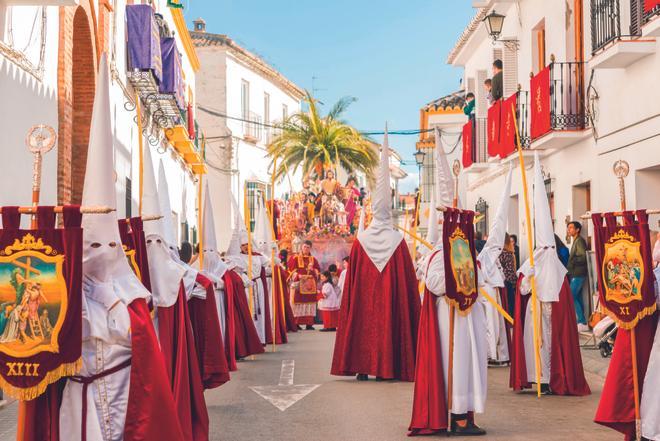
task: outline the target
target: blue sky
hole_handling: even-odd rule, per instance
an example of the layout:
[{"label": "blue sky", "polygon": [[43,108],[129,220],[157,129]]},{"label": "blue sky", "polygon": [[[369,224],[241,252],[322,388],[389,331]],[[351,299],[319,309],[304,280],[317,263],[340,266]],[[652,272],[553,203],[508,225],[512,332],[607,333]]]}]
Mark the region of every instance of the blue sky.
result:
[{"label": "blue sky", "polygon": [[[391,129],[415,129],[419,127],[419,110],[425,103],[459,89],[461,70],[448,66],[445,61],[448,53],[474,13],[469,0],[297,0],[187,0],[184,13],[190,28],[194,19],[201,17],[206,21],[208,32],[226,34],[243,46],[259,55],[302,88],[316,88],[315,95],[326,104],[325,110],[343,95],[358,98],[345,115],[350,123],[361,130],[381,130],[387,120]],[[417,136],[394,136],[389,143],[412,163]],[[413,189],[418,167],[413,165],[406,167],[412,174],[404,190]]]}]

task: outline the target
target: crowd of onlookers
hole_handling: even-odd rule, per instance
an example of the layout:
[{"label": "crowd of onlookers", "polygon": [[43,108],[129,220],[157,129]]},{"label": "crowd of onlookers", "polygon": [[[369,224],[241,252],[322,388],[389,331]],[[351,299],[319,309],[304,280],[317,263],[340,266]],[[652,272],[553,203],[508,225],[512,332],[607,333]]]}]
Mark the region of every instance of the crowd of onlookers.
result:
[{"label": "crowd of onlookers", "polygon": [[[494,61],[492,66],[493,74],[492,78],[489,78],[484,81],[484,86],[488,104],[490,105],[503,98],[503,65],[502,60],[498,59]],[[476,101],[475,100],[475,94],[472,92],[468,92],[465,97],[465,103],[462,111],[470,118],[474,117]]]}]

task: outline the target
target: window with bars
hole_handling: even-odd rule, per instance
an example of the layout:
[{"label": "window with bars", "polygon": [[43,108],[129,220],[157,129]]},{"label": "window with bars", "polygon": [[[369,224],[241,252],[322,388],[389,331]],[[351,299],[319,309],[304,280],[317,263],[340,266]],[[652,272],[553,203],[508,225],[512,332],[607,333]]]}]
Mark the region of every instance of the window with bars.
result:
[{"label": "window with bars", "polygon": [[247,200],[250,223],[250,231],[254,231],[256,223],[256,218],[258,204],[260,200],[267,200],[270,193],[268,186],[262,182],[256,181],[246,181],[247,195]]}]

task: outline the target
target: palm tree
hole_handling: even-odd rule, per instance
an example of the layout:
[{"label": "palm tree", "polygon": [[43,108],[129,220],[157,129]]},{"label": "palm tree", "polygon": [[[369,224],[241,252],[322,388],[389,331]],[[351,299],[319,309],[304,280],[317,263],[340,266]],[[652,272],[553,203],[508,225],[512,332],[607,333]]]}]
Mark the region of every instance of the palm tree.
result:
[{"label": "palm tree", "polygon": [[320,177],[323,168],[341,166],[350,173],[362,171],[369,179],[373,179],[373,171],[378,162],[378,150],[374,143],[340,118],[355,98],[345,97],[337,102],[326,116],[321,117],[316,101],[307,90],[305,100],[309,108],[307,112],[302,111],[292,115],[281,123],[281,131],[268,146],[268,154],[277,165],[276,178],[280,178],[289,170],[295,171],[302,166],[303,176],[308,177],[313,170]]}]

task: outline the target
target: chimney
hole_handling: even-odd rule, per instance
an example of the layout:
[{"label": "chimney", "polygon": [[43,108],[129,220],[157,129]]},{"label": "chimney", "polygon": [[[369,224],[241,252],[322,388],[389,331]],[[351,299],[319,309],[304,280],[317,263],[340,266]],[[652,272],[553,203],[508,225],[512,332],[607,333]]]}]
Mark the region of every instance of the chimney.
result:
[{"label": "chimney", "polygon": [[206,25],[205,21],[201,18],[197,18],[199,19],[193,21],[194,27],[194,31],[197,32],[205,32]]}]

